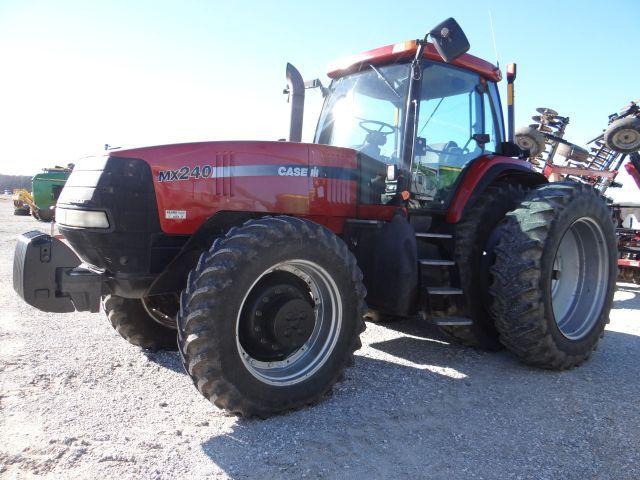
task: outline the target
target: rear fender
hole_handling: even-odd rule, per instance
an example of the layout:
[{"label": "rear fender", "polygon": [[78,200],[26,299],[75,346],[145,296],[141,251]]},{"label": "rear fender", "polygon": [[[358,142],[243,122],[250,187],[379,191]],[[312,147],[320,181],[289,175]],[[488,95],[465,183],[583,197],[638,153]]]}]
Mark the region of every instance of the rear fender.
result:
[{"label": "rear fender", "polygon": [[478,198],[492,183],[504,181],[529,187],[549,182],[547,178],[534,170],[529,162],[508,157],[490,156],[479,158],[472,164],[464,175],[460,184],[457,189],[446,215],[446,223],[457,223],[474,204]]}]

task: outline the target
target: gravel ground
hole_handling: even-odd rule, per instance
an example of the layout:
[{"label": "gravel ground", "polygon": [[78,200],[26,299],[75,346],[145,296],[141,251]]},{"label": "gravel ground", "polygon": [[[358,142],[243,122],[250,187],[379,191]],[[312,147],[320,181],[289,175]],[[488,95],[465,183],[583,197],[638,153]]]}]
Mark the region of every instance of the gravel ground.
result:
[{"label": "gravel ground", "polygon": [[620,283],[606,336],[589,362],[576,370],[561,373],[536,370],[522,365],[507,353],[483,353],[447,344],[430,328],[415,322],[402,322],[389,327],[369,323],[355,364],[332,394],[314,407],[264,420],[242,420],[224,413],[202,398],[182,371],[176,353],[148,353],[128,344],[113,331],[103,314],[49,314],[33,310],[14,294],[11,281],[12,256],[16,234],[34,228],[47,229],[28,217],[13,217],[8,202],[0,202],[0,282],[4,293],[0,298],[0,409],[0,475],[4,478],[44,477],[57,478],[303,478],[385,478],[392,477],[469,478],[640,478],[640,315],[640,287]]}]

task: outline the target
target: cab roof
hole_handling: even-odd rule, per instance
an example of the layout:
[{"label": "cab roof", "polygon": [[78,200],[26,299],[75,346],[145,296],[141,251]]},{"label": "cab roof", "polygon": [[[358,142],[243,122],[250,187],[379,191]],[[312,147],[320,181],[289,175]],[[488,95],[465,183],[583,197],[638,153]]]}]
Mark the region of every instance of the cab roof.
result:
[{"label": "cab roof", "polygon": [[[329,65],[328,77],[334,78],[359,71],[363,64],[383,65],[396,63],[411,58],[415,55],[418,45],[416,40],[410,40],[381,47],[343,58]],[[485,78],[496,82],[501,80],[502,76],[499,68],[488,62],[472,55],[463,54],[451,63],[452,65],[475,72]],[[425,46],[423,58],[434,61],[445,63],[431,42]]]}]

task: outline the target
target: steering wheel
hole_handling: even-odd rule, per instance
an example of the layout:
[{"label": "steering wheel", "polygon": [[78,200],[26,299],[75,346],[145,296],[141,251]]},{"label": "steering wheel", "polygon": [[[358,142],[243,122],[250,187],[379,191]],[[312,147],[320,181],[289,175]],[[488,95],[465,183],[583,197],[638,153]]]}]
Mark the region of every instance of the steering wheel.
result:
[{"label": "steering wheel", "polygon": [[[390,135],[396,131],[396,127],[387,123],[381,121],[373,120],[363,120],[359,122],[359,126],[363,129],[368,133],[380,133],[386,136]],[[374,128],[370,128],[365,125],[370,124],[380,127],[376,129]],[[389,131],[385,130],[385,126],[387,130]]]}]

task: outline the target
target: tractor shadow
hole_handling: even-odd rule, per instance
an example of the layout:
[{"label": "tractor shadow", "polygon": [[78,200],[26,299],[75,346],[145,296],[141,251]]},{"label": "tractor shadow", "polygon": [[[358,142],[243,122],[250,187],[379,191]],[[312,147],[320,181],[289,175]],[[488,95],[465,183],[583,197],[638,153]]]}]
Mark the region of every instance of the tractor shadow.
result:
[{"label": "tractor shadow", "polygon": [[640,285],[629,283],[618,283],[616,293],[614,297],[613,308],[616,309],[640,309]]},{"label": "tractor shadow", "polygon": [[174,351],[158,351],[142,350],[142,352],[148,360],[162,367],[177,373],[186,374],[180,360],[178,353]]},{"label": "tractor shadow", "polygon": [[[367,343],[356,359],[355,368],[348,369],[332,393],[313,406],[262,420],[238,418],[227,433],[212,436],[201,443],[202,452],[231,478],[399,478],[408,477],[467,478],[470,470],[480,478],[517,476],[536,477],[543,465],[552,476],[562,476],[585,447],[592,452],[606,446],[614,451],[616,445],[625,444],[640,426],[640,405],[631,405],[629,400],[640,396],[640,336],[609,330],[591,359],[579,368],[562,372],[540,370],[523,365],[507,352],[488,353],[447,343],[436,327],[412,319],[394,323],[369,325],[371,329],[381,328],[397,332],[398,336],[383,335],[384,340]],[[609,476],[604,466],[611,460],[603,455],[583,459],[584,475]],[[619,300],[628,308],[639,308],[640,287],[623,285],[619,291],[633,293],[633,300]],[[502,458],[498,467],[478,445],[487,445]],[[583,422],[580,410],[597,410],[598,414]],[[548,456],[548,448],[561,453]],[[531,445],[542,445],[539,453]],[[593,430],[607,433],[603,435],[594,435]]]}]

